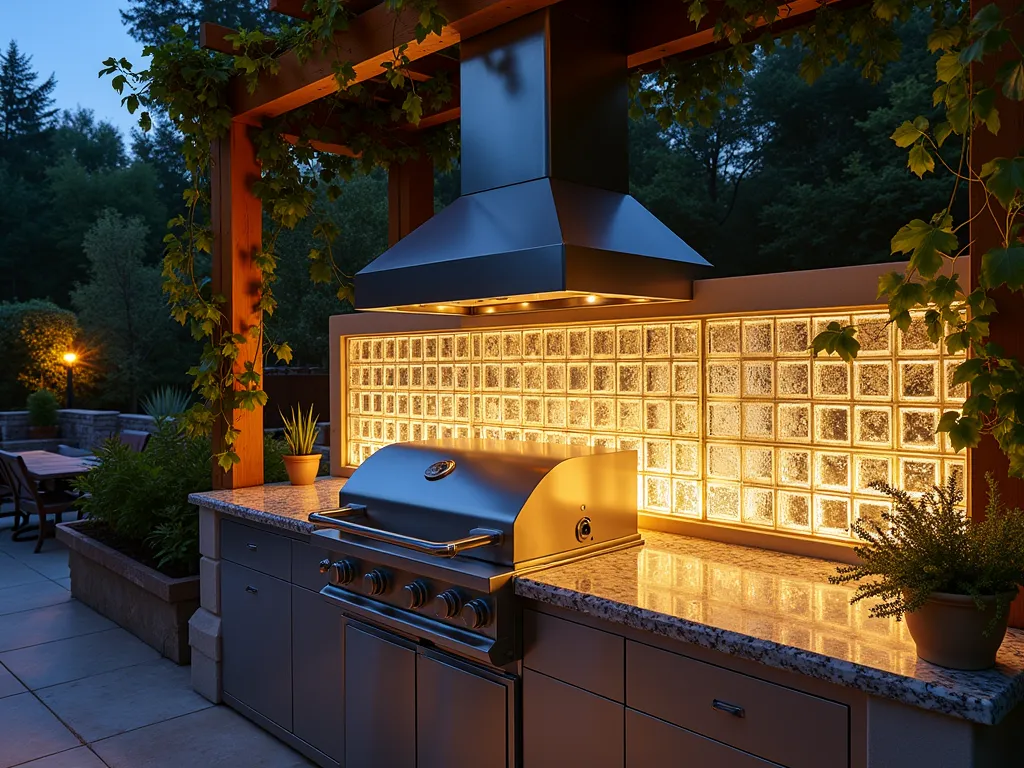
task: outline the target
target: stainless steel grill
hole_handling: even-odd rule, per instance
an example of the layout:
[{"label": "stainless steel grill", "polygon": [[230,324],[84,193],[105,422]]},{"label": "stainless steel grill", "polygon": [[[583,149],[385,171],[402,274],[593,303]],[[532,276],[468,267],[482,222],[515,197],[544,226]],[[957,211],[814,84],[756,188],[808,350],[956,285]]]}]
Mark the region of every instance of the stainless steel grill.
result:
[{"label": "stainless steel grill", "polygon": [[339,557],[320,563],[331,582],[321,593],[342,603],[350,615],[468,658],[501,667],[518,660],[520,652],[511,580],[517,573],[638,543],[635,452],[512,441],[462,439],[393,444],[380,450],[358,468],[340,492],[340,509],[310,515],[310,521],[325,527],[316,532]]}]

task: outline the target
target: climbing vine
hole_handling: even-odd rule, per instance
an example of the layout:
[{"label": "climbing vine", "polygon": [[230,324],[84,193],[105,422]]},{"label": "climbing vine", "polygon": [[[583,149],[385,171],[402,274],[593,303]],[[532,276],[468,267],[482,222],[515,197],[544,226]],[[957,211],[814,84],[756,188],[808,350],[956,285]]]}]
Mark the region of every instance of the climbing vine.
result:
[{"label": "climbing vine", "polygon": [[[942,167],[955,177],[950,206],[928,222],[912,221],[893,240],[893,252],[912,254],[908,271],[884,277],[880,290],[889,300],[892,322],[906,328],[914,308],[925,308],[929,331],[952,351],[969,348],[973,356],[958,371],[958,381],[972,384],[972,394],[961,414],[946,414],[940,426],[957,447],[975,444],[981,429],[991,430],[1011,457],[1013,472],[1024,474],[1024,368],[987,342],[987,320],[995,308],[988,291],[1001,285],[1024,289],[1024,251],[1019,244],[1024,158],[997,159],[977,173],[965,162],[975,130],[998,130],[995,89],[1018,101],[1024,98],[1024,71],[1016,60],[1001,68],[991,84],[969,81],[970,63],[1019,47],[993,4],[970,20],[967,1],[879,0],[840,10],[822,0],[811,24],[791,30],[778,0],[733,0],[717,4],[713,23],[705,0],[681,0],[698,29],[709,28],[721,51],[696,60],[668,59],[631,79],[632,116],[652,115],[663,126],[709,124],[757,65],[758,55],[780,45],[801,47],[801,75],[812,81],[834,62],[853,61],[867,79],[876,80],[901,51],[893,25],[920,8],[930,12],[936,24],[928,46],[938,54],[936,104],[945,108],[946,120],[934,127],[921,117],[903,124],[892,139],[910,150],[909,169],[921,176]],[[171,221],[165,240],[164,280],[173,316],[205,344],[199,363],[190,372],[202,401],[187,413],[186,428],[196,433],[221,424],[224,450],[215,457],[226,471],[237,461],[232,410],[257,408],[267,401],[252,359],[239,359],[252,342],[285,363],[292,355],[286,341],[269,339],[261,322],[244,334],[231,333],[223,319],[224,297],[214,294],[203,269],[213,247],[208,211],[211,145],[225,136],[233,118],[227,96],[230,83],[238,77],[252,93],[260,78],[278,74],[281,54],[289,50],[303,62],[315,54],[330,58],[340,91],[305,107],[265,121],[254,133],[262,175],[253,188],[270,223],[254,261],[264,279],[259,307],[265,317],[273,314],[278,234],[313,216],[315,245],[308,254],[310,280],[335,284],[339,298],[351,300],[351,281],[333,257],[338,230],[323,214],[319,201],[337,199],[344,178],[427,152],[442,169],[459,156],[457,129],[450,125],[417,132],[417,143],[403,126],[418,124],[425,110],[438,109],[452,98],[451,85],[442,74],[422,83],[409,76],[407,46],[397,43],[379,78],[357,83],[353,64],[336,48],[335,35],[348,28],[350,14],[339,0],[305,0],[310,20],[286,25],[273,35],[260,30],[240,30],[230,37],[234,56],[201,49],[178,28],[166,43],[145,49],[152,60],[147,70],[136,73],[125,59],[107,59],[103,71],[144,130],[149,130],[152,112],[166,114],[184,136],[182,151],[191,183],[183,193],[187,212]],[[966,295],[951,267],[964,250],[949,214],[956,195],[974,183],[983,185],[991,216],[1001,204],[1003,247],[982,256],[985,285]],[[447,23],[436,0],[385,0],[393,13],[418,12],[417,40],[439,33]],[[833,326],[814,340],[814,349],[853,358],[857,351],[856,329]],[[317,150],[325,143],[353,149],[354,158]],[[944,146],[953,136],[961,143],[958,158]]]}]

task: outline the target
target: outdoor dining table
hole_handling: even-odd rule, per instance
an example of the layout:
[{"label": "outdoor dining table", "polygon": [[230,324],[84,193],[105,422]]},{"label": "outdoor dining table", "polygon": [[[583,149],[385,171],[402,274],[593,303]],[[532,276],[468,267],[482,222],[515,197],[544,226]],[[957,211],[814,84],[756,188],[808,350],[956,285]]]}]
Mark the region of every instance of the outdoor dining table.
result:
[{"label": "outdoor dining table", "polygon": [[89,471],[95,464],[91,458],[85,457],[71,457],[40,450],[22,452],[19,454],[25,462],[26,468],[33,479],[41,481],[52,481],[72,479]]}]

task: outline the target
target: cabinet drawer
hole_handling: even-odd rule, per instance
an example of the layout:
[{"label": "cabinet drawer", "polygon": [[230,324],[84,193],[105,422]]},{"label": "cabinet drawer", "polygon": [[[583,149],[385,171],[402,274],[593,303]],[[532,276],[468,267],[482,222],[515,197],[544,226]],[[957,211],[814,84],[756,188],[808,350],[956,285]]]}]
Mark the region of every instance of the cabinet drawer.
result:
[{"label": "cabinet drawer", "polygon": [[647,768],[651,766],[672,765],[674,761],[685,755],[686,765],[699,766],[713,766],[717,768],[779,768],[776,763],[770,762],[646,715],[627,708],[625,716],[626,768]]},{"label": "cabinet drawer", "polygon": [[567,683],[619,702],[624,702],[624,638],[546,614],[524,610],[524,662],[525,666]]},{"label": "cabinet drawer", "polygon": [[281,579],[289,580],[291,576],[291,539],[228,520],[221,520],[221,546],[222,558]]},{"label": "cabinet drawer", "polygon": [[332,561],[339,558],[332,556],[329,550],[298,541],[292,540],[291,545],[291,582],[296,585],[317,592],[328,583],[328,574],[320,572],[319,565],[322,560],[327,559]]},{"label": "cabinet drawer", "polygon": [[792,768],[819,768],[823,766],[847,766],[849,761],[848,708],[844,705],[628,640],[626,647],[626,705],[631,708]]}]

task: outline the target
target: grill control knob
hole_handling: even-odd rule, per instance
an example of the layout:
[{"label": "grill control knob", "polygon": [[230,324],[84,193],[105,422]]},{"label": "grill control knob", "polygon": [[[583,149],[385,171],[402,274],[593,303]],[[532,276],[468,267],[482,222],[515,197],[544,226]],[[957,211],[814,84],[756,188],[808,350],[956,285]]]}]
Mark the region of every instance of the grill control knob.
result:
[{"label": "grill control knob", "polygon": [[449,589],[437,595],[434,602],[435,615],[439,618],[452,618],[458,615],[462,607],[462,597],[455,589]]},{"label": "grill control knob", "polygon": [[329,570],[331,566],[331,561],[327,557],[319,562],[319,572],[322,574],[326,574]]},{"label": "grill control knob", "polygon": [[387,572],[380,569],[375,569],[364,575],[363,579],[365,588],[370,595],[378,595],[387,591],[389,584],[389,578]]},{"label": "grill control knob", "polygon": [[[329,580],[332,585],[342,586],[348,584],[355,578],[356,572],[356,564],[351,560],[346,559],[336,561],[330,564],[328,568]],[[323,565],[324,560],[321,564],[321,570]]]},{"label": "grill control knob", "polygon": [[461,619],[466,626],[472,629],[477,629],[485,626],[491,621],[491,610],[487,602],[482,599],[473,599],[466,603],[462,609],[460,615]]},{"label": "grill control knob", "polygon": [[406,606],[410,609],[422,607],[426,602],[429,595],[429,589],[427,584],[421,580],[416,580],[402,587]]}]

